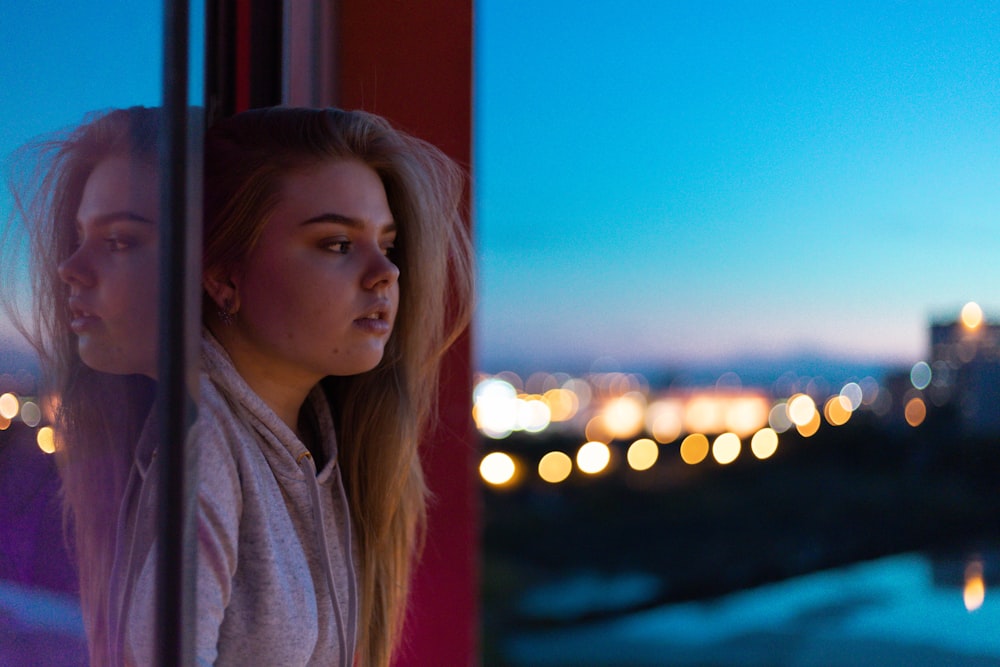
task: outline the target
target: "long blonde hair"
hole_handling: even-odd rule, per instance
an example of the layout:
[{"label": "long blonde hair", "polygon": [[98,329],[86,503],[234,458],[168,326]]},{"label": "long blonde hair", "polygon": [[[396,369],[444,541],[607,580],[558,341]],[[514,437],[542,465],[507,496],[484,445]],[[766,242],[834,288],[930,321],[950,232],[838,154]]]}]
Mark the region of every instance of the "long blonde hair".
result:
[{"label": "long blonde hair", "polygon": [[127,157],[156,166],[159,110],[135,107],[90,115],[74,130],[27,145],[15,154],[9,180],[14,199],[14,222],[4,240],[5,252],[20,245],[10,236],[17,231],[27,232],[33,302],[31,318],[17,311],[16,297],[5,293],[4,303],[15,325],[34,347],[41,361],[44,388],[57,406],[54,425],[57,438],[57,462],[61,476],[65,526],[78,566],[82,610],[93,665],[106,664],[108,582],[111,575],[117,515],[138,438],[151,407],[155,385],[151,379],[136,375],[113,375],[90,369],[79,356],[76,336],[70,331],[69,287],[58,275],[58,265],[74,252],[77,236],[75,222],[84,186],[96,165],[109,157]]},{"label": "long blonde hair", "polygon": [[357,159],[373,169],[381,179],[398,232],[393,258],[400,270],[400,307],[383,359],[373,371],[352,377],[328,377],[322,382],[332,408],[341,447],[339,456],[360,551],[360,635],[358,654],[366,667],[388,665],[401,631],[412,564],[426,525],[426,489],[417,445],[433,414],[441,358],[469,321],[472,290],[472,248],[463,216],[464,172],[433,145],[394,129],[385,119],[362,111],[273,108],[247,111],[219,122],[206,133],[204,268],[207,274],[237,271],[254,246],[277,200],[283,177],[291,171],[331,161]]}]

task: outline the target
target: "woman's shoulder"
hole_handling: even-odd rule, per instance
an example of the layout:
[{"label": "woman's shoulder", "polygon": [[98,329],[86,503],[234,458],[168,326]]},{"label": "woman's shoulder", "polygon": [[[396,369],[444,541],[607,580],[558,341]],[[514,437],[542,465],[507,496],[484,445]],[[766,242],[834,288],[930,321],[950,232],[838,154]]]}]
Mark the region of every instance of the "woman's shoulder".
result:
[{"label": "woman's shoulder", "polygon": [[215,418],[220,418],[233,412],[234,407],[227,394],[207,372],[201,372],[199,378],[197,406],[199,418],[203,415],[209,415]]},{"label": "woman's shoulder", "polygon": [[244,420],[239,417],[240,403],[234,395],[231,385],[231,376],[235,374],[227,355],[211,334],[205,331],[202,342],[202,367],[199,376],[197,407],[197,424],[203,432],[222,434],[232,431],[234,427],[238,427]]},{"label": "woman's shoulder", "polygon": [[245,421],[236,414],[239,408],[230,398],[208,375],[203,373],[200,379],[198,399],[196,403],[197,415],[192,431],[203,447],[215,443],[231,443],[245,435],[246,427]]}]

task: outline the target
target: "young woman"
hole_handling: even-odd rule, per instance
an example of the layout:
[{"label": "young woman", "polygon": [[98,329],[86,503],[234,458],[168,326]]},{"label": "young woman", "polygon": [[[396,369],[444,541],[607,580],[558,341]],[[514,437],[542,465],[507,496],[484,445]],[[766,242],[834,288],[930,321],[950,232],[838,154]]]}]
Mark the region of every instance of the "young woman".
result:
[{"label": "young woman", "polygon": [[156,149],[159,118],[156,109],[134,108],[97,114],[66,135],[27,146],[16,156],[14,178],[15,213],[29,234],[33,301],[33,316],[20,326],[41,357],[47,391],[56,406],[57,461],[62,481],[65,515],[78,567],[84,621],[93,665],[113,664],[114,614],[109,613],[109,599],[117,595],[119,577],[112,574],[116,554],[119,508],[147,464],[153,446],[146,424],[154,392],[158,253],[158,197]]},{"label": "young woman", "polygon": [[195,436],[199,449],[199,500],[198,661],[219,664],[344,665],[387,666],[401,628],[411,567],[425,520],[425,489],[417,445],[432,413],[440,358],[467,322],[471,297],[471,248],[462,216],[463,173],[435,147],[392,128],[384,119],[363,112],[276,108],[246,112],[219,123],[207,132],[205,160],[205,314],[204,371]]}]

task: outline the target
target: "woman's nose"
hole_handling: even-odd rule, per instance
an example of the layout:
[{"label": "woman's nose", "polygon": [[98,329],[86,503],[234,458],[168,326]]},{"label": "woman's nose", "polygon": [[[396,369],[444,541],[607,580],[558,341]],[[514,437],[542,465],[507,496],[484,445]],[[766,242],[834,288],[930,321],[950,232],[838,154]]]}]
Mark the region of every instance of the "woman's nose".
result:
[{"label": "woman's nose", "polygon": [[60,279],[67,284],[79,286],[92,286],[94,282],[94,277],[93,272],[87,260],[83,244],[74,250],[71,254],[58,265],[57,270]]},{"label": "woman's nose", "polygon": [[364,286],[368,289],[374,289],[380,286],[389,286],[395,283],[398,279],[400,274],[400,270],[393,262],[390,257],[384,254],[380,251],[373,254],[366,272],[364,279]]}]

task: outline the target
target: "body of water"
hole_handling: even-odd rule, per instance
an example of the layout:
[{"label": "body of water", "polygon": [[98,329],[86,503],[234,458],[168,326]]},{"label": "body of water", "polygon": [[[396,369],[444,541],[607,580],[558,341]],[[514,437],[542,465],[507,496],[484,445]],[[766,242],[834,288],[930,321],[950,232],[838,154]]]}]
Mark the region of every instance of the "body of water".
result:
[{"label": "body of water", "polygon": [[[913,552],[804,576],[711,600],[670,605],[601,622],[509,637],[504,651],[512,665],[523,667],[610,666],[708,666],[827,667],[868,665],[891,666],[1000,666],[1000,598],[992,597],[988,585],[981,607],[970,612],[964,603],[962,565],[936,562]],[[580,582],[567,582],[567,592],[580,596]],[[555,606],[561,604],[558,589],[549,592]],[[634,586],[634,578],[628,578],[624,585]]]}]

